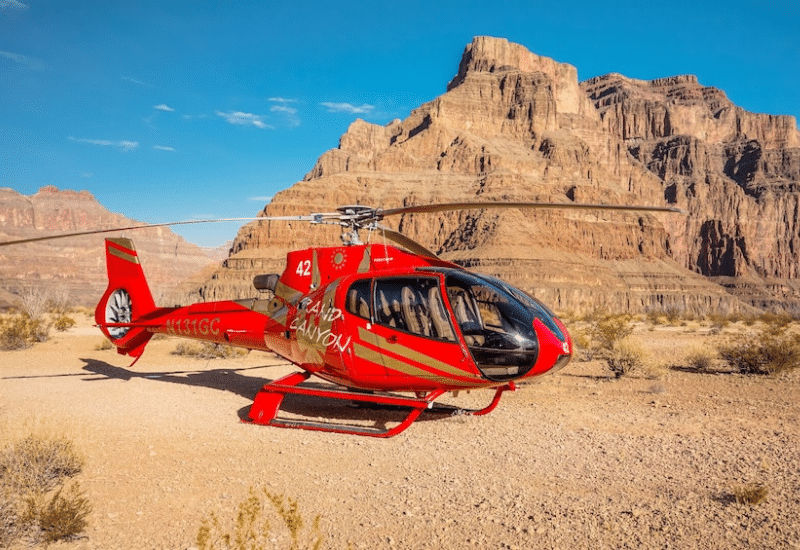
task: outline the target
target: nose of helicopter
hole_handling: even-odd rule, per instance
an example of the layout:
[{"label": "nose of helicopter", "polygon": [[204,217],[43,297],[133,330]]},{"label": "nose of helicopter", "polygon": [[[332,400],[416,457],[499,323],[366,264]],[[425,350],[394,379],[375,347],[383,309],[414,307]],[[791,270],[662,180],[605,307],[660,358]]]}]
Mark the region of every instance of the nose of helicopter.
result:
[{"label": "nose of helicopter", "polygon": [[534,368],[528,373],[528,377],[540,375],[547,373],[552,374],[562,369],[568,364],[572,357],[573,349],[572,341],[566,328],[558,318],[552,317],[553,320],[560,330],[563,336],[563,340],[550,329],[538,318],[534,319],[533,326],[539,342],[539,354]]}]

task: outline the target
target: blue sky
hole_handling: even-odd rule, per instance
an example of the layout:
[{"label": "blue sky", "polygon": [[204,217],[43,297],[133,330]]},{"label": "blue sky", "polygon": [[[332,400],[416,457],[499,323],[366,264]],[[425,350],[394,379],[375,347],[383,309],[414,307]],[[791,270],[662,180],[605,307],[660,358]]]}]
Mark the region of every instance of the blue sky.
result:
[{"label": "blue sky", "polygon": [[[614,71],[643,80],[681,74],[696,74],[702,84],[722,88],[735,103],[753,112],[800,115],[800,0],[631,2],[441,1],[305,1],[281,2],[0,0],[0,185],[29,195],[44,185],[91,191],[108,209],[145,222],[255,215],[272,195],[301,179],[324,151],[338,146],[338,139],[356,117],[380,124],[406,117],[413,108],[440,95],[456,71],[465,45],[477,34],[504,37],[542,55],[577,66],[580,80]],[[201,245],[216,246],[235,236],[238,224],[177,227],[176,232]]]}]

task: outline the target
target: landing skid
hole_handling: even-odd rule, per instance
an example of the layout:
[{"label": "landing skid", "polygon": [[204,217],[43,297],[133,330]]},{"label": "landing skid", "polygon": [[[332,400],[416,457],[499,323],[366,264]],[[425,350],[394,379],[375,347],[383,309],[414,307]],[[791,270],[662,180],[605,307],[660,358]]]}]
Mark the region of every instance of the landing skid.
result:
[{"label": "landing skid", "polygon": [[[256,396],[247,417],[251,423],[285,428],[292,428],[386,438],[399,434],[407,428],[426,410],[440,413],[444,412],[454,415],[484,415],[492,411],[497,405],[503,392],[516,389],[513,382],[497,388],[493,399],[487,407],[475,410],[435,405],[434,401],[444,394],[446,390],[435,390],[421,397],[414,398],[390,394],[372,394],[343,390],[324,390],[299,386],[312,375],[307,372],[296,372],[263,386]],[[284,398],[287,394],[304,395],[328,399],[342,400],[409,409],[407,416],[396,426],[386,429],[374,427],[280,418],[277,417]]]}]

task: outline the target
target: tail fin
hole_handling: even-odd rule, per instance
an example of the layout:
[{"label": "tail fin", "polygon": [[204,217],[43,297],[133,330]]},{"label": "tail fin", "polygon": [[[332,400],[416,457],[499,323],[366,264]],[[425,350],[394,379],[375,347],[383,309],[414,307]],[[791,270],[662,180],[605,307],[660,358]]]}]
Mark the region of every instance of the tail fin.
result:
[{"label": "tail fin", "polygon": [[95,320],[101,330],[117,348],[118,353],[126,354],[138,359],[143,352],[153,333],[147,330],[146,316],[157,310],[132,240],[125,238],[106,238],[106,259],[109,285],[95,310]]}]

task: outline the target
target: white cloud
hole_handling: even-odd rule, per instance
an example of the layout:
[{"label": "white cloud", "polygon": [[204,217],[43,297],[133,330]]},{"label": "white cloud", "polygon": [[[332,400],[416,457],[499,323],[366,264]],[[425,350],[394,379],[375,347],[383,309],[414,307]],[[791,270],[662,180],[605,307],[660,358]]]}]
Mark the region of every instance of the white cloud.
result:
[{"label": "white cloud", "polygon": [[149,86],[148,84],[138,80],[129,77],[123,76],[121,76],[122,79],[126,81],[131,82],[138,85],[145,86]]},{"label": "white cloud", "polygon": [[374,105],[364,104],[360,105],[360,106],[349,103],[323,102],[319,104],[327,108],[328,112],[343,112],[353,114],[368,114],[374,109]]},{"label": "white cloud", "polygon": [[283,105],[275,105],[270,108],[270,112],[279,112],[288,114],[293,115],[297,113],[297,108],[290,107]]},{"label": "white cloud", "polygon": [[297,99],[286,98],[280,97],[272,97],[267,100],[271,102],[282,103],[296,103]]},{"label": "white cloud", "polygon": [[170,146],[154,145],[152,149],[164,151],[174,152],[177,150],[176,149]]},{"label": "white cloud", "polygon": [[34,70],[42,71],[48,68],[46,64],[38,60],[28,57],[24,55],[5,51],[0,51],[0,55],[17,63],[28,67]]},{"label": "white cloud", "polygon": [[174,109],[170,107],[165,104],[154,105],[154,109],[167,112],[174,112]]},{"label": "white cloud", "polygon": [[111,147],[117,147],[124,151],[132,151],[139,147],[139,143],[138,142],[126,140],[115,141],[109,140],[89,139],[83,138],[76,138],[69,135],[68,139],[80,143],[85,143],[95,145]]},{"label": "white cloud", "polygon": [[0,9],[12,8],[19,9],[27,9],[28,5],[18,0],[0,0]]},{"label": "white cloud", "polygon": [[263,129],[267,128],[272,129],[272,127],[266,124],[262,119],[261,115],[236,111],[224,112],[216,111],[217,115],[225,118],[227,122],[237,125],[251,125]]}]

